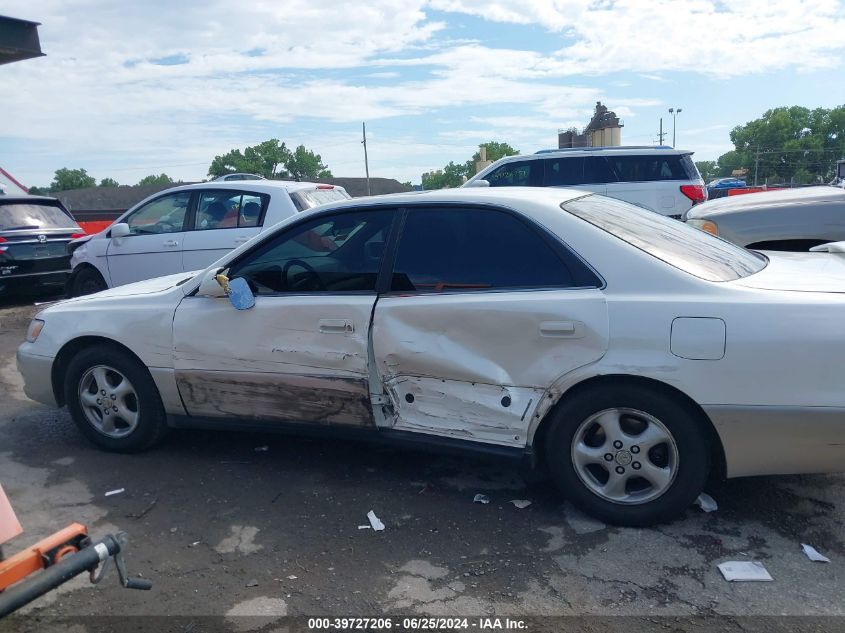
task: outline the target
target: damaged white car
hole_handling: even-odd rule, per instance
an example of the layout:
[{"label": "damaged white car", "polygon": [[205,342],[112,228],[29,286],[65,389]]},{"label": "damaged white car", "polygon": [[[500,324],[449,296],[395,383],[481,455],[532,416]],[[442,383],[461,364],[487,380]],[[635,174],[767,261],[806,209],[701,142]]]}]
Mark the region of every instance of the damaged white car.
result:
[{"label": "damaged white car", "polygon": [[845,255],[838,253],[756,253],[616,199],[560,189],[454,189],[353,200],[294,216],[224,257],[204,272],[155,279],[52,305],[36,316],[17,357],[29,397],[52,406],[66,405],[84,435],[104,449],[129,452],[150,448],[172,427],[316,430],[523,457],[546,467],[560,488],[581,508],[611,523],[643,525],[671,519],[691,504],[710,477],[845,470],[845,391],[842,387],[845,309]]}]

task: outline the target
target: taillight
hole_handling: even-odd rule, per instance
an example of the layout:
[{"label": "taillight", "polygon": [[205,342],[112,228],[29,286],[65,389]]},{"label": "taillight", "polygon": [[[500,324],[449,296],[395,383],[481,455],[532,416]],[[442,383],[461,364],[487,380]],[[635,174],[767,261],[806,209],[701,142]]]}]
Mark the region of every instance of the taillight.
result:
[{"label": "taillight", "polygon": [[316,189],[334,189],[334,185],[320,184],[318,185],[317,185]]},{"label": "taillight", "polygon": [[706,188],[702,185],[681,185],[680,188],[681,193],[691,200],[694,204],[699,202],[703,202],[707,200],[707,193]]},{"label": "taillight", "polygon": [[[0,253],[6,252],[6,251],[8,247],[4,246],[0,246]],[[0,244],[4,243],[8,241],[7,239],[1,236],[0,237]]]},{"label": "taillight", "polygon": [[0,237],[0,243],[3,243],[8,241],[7,239],[1,236]]},{"label": "taillight", "polygon": [[70,239],[76,239],[80,238],[85,237],[88,235],[85,233],[73,233],[70,237]]}]

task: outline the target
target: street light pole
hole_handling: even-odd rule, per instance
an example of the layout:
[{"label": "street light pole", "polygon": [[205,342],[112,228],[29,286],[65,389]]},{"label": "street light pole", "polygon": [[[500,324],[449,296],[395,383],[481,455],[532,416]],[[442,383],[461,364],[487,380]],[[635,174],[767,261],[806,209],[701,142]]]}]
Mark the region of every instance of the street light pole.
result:
[{"label": "street light pole", "polygon": [[673,140],[672,147],[675,148],[676,144],[676,116],[682,112],[682,108],[669,108],[668,112],[673,115]]}]

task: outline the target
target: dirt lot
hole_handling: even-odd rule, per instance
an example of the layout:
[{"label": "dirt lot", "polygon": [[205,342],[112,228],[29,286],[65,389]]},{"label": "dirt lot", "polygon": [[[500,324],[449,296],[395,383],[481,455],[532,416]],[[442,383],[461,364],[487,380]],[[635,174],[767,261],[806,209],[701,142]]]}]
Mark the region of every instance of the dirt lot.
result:
[{"label": "dirt lot", "polygon": [[[114,629],[133,630],[125,616],[169,615],[183,618],[159,620],[156,630],[201,631],[210,626],[204,616],[229,616],[219,621],[235,629],[285,630],[284,615],[372,616],[406,614],[639,616],[582,623],[591,630],[626,629],[762,630],[806,624],[813,631],[845,626],[845,619],[761,620],[736,616],[845,615],[845,475],[737,479],[712,492],[720,508],[710,515],[693,506],[682,520],[650,530],[607,527],[575,511],[546,483],[527,484],[518,470],[487,462],[440,457],[348,442],[319,441],[287,436],[204,432],[173,432],[164,446],[142,455],[122,456],[96,451],[77,433],[65,410],[51,410],[24,398],[13,354],[36,307],[0,306],[0,478],[27,532],[5,549],[8,554],[76,519],[88,525],[93,536],[124,529],[131,537],[127,560],[130,571],[154,580],[151,593],[119,589],[114,573],[96,588],[80,578],[0,624],[0,632],[60,629],[80,633],[110,622]],[[720,561],[762,560],[774,578],[772,583],[727,583],[715,567]],[[801,551],[800,543],[811,543],[833,561],[829,564],[811,563]],[[373,509],[387,527],[381,532],[359,528]],[[698,627],[686,616],[723,616]],[[61,617],[116,616],[120,619],[85,619],[70,624]],[[490,505],[472,503],[476,492],[491,496]],[[510,500],[531,499],[531,506],[518,510]],[[125,487],[125,493],[105,498],[104,492]],[[264,615],[264,619],[242,618],[238,615]]]}]

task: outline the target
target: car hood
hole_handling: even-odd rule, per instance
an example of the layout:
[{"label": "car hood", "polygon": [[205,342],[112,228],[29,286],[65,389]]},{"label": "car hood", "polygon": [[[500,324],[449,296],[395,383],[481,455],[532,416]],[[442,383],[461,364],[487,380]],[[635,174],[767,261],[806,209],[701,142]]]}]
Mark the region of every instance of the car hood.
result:
[{"label": "car hood", "polygon": [[764,253],[769,259],[768,265],[761,271],[732,283],[746,287],[769,290],[782,290],[810,292],[845,293],[845,253],[807,252],[778,252],[770,251]]},{"label": "car hood", "polygon": [[780,207],[794,207],[798,209],[797,205],[840,201],[845,203],[845,192],[835,187],[827,186],[810,187],[782,190],[773,190],[714,199],[692,207],[686,215],[686,219],[716,219],[720,216],[733,213],[748,212],[759,210],[765,211]]},{"label": "car hood", "polygon": [[80,302],[94,300],[151,294],[171,289],[191,279],[201,271],[179,273],[155,278],[115,287],[90,295],[68,299],[61,303]]}]

